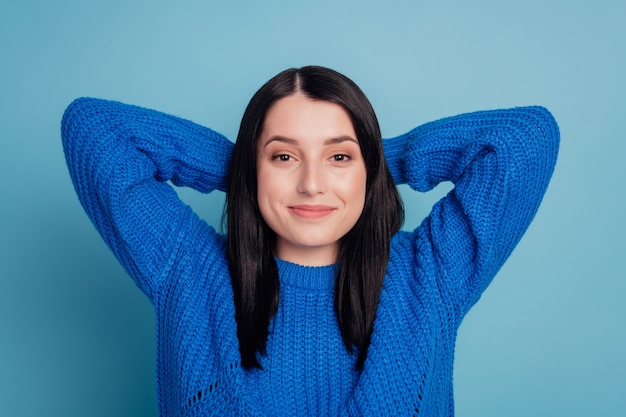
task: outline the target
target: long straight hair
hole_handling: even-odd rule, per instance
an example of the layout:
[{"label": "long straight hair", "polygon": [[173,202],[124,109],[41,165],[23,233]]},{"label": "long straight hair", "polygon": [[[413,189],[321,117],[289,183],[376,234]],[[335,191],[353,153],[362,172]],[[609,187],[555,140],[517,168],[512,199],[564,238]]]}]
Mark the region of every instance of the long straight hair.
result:
[{"label": "long straight hair", "polygon": [[355,130],[367,172],[365,204],[361,215],[352,229],[341,239],[337,262],[339,266],[334,288],[334,306],[344,344],[348,352],[358,351],[356,367],[361,370],[366,358],[381,290],[388,262],[391,238],[400,228],[404,219],[404,210],[396,187],[385,161],[379,124],[371,104],[359,87],[350,79],[331,69],[315,66],[309,66],[298,69],[294,68],[283,71],[264,84],[253,96],[243,115],[230,166],[226,203],[228,260],[234,294],[235,312],[242,368],[261,368],[257,354],[265,355],[270,321],[278,307],[280,289],[278,271],[273,253],[276,235],[263,219],[257,201],[256,146],[268,110],[276,101],[299,92],[311,99],[331,102],[341,105],[349,114]]}]

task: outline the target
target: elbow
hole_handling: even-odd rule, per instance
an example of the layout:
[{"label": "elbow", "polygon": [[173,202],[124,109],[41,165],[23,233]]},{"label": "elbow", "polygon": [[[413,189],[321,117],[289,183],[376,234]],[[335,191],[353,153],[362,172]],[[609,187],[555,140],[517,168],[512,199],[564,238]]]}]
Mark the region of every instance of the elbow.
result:
[{"label": "elbow", "polygon": [[95,145],[91,141],[97,136],[96,132],[105,128],[107,117],[103,118],[103,100],[92,98],[81,97],[74,100],[70,103],[64,112],[61,122],[61,137],[63,149],[68,165],[71,165],[82,158],[90,150],[86,149]]},{"label": "elbow", "polygon": [[545,148],[548,152],[548,154],[553,155],[555,160],[558,152],[560,137],[560,133],[557,121],[549,110],[540,106],[532,107],[530,109],[534,110],[534,116],[531,120],[530,127],[533,131],[535,137],[544,144]]},{"label": "elbow", "polygon": [[541,152],[545,158],[546,165],[547,165],[551,174],[555,166],[558,154],[560,142],[560,131],[556,120],[550,111],[543,107],[538,107],[538,115],[535,124],[533,128],[537,142],[541,145]]},{"label": "elbow", "polygon": [[560,139],[559,127],[554,117],[549,110],[543,107],[536,106],[523,108],[518,114],[520,118],[517,130],[519,140],[514,152],[517,156],[515,160],[515,171],[521,176],[520,181],[526,182],[531,190],[545,192],[554,171],[557,161]]},{"label": "elbow", "polygon": [[61,136],[64,146],[66,146],[69,140],[74,137],[81,120],[85,109],[89,107],[89,102],[93,99],[83,98],[77,98],[71,102],[65,110],[61,122]]},{"label": "elbow", "polygon": [[101,130],[112,123],[112,114],[110,106],[107,101],[99,99],[86,97],[82,97],[74,100],[70,103],[64,112],[61,122],[61,137],[64,148],[66,148],[75,142],[83,140],[94,135],[94,132]]},{"label": "elbow", "polygon": [[560,140],[560,134],[558,125],[555,118],[549,110],[540,106],[527,107],[514,109],[513,110],[517,115],[516,131],[519,138],[520,150],[520,158],[543,172],[549,177],[554,169],[558,155]]}]

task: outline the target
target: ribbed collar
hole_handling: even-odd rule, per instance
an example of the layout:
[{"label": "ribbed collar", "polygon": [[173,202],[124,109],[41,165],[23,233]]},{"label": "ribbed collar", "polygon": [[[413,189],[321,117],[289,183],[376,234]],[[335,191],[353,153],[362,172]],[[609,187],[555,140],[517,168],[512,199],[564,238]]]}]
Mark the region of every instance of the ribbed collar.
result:
[{"label": "ribbed collar", "polygon": [[281,285],[286,285],[315,290],[324,290],[333,289],[336,273],[338,270],[338,264],[323,266],[305,266],[289,262],[275,257],[278,269]]}]

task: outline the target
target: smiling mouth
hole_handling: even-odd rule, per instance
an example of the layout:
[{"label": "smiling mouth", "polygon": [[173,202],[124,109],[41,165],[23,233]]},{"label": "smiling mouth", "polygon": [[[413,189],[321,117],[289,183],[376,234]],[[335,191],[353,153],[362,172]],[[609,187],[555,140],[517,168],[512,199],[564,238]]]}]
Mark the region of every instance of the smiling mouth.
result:
[{"label": "smiling mouth", "polygon": [[297,206],[290,206],[289,208],[292,213],[299,217],[311,219],[319,218],[324,217],[330,214],[334,211],[334,208],[326,206],[320,205],[311,206],[309,205],[299,205]]}]

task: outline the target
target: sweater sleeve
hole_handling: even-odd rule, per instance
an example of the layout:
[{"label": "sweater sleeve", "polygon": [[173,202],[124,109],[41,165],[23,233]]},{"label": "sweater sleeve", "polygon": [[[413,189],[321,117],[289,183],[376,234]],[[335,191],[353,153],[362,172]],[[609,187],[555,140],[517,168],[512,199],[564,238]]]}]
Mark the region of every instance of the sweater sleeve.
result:
[{"label": "sweater sleeve", "polygon": [[386,157],[396,184],[406,183],[414,190],[425,192],[444,181],[451,181],[454,185],[453,191],[433,206],[431,213],[413,233],[416,257],[414,265],[425,264],[419,256],[430,256],[434,261],[439,289],[464,314],[477,300],[515,247],[532,220],[546,190],[556,162],[559,140],[558,126],[550,113],[542,107],[526,107],[464,114],[424,124],[405,134],[384,141]]},{"label": "sweater sleeve", "polygon": [[152,301],[162,278],[166,276],[183,241],[194,231],[203,226],[215,235],[179,198],[167,181],[179,186],[187,186],[202,192],[226,189],[226,177],[233,145],[223,136],[212,130],[173,116],[143,108],[105,100],[82,98],[74,101],[66,110],[62,120],[61,133],[66,160],[72,180],[82,206],[109,247],[140,288]]}]

